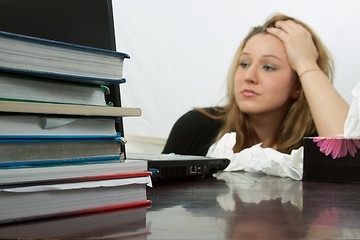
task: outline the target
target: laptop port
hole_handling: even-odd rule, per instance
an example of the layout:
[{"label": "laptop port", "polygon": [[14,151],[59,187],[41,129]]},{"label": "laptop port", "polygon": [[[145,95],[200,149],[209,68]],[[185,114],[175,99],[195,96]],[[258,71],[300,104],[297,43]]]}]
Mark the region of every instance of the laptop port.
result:
[{"label": "laptop port", "polygon": [[191,166],[190,167],[190,174],[193,174],[197,173],[197,166],[193,165]]}]

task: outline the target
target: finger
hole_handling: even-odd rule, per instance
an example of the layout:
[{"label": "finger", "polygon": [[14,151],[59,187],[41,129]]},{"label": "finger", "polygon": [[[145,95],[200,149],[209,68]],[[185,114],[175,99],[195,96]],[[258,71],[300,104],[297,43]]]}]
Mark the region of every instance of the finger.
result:
[{"label": "finger", "polygon": [[287,37],[287,33],[283,30],[279,28],[274,28],[275,27],[271,28],[267,28],[266,31],[271,34],[277,37],[282,40],[285,40]]},{"label": "finger", "polygon": [[287,29],[285,22],[284,24],[284,21],[278,21],[276,22],[275,22],[274,26],[276,26],[274,27],[282,30],[286,32],[287,32],[286,28]]},{"label": "finger", "polygon": [[288,21],[278,21],[275,23],[275,27],[279,28],[286,32],[290,34],[301,33],[307,32],[307,31],[302,25],[295,22],[291,20],[286,20]]}]

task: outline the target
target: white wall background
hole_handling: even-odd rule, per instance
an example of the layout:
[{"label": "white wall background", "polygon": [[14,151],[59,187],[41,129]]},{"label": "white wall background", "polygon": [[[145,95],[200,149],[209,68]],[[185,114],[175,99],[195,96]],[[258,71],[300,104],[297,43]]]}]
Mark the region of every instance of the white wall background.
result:
[{"label": "white wall background", "polygon": [[167,138],[173,124],[181,115],[194,107],[200,107],[217,105],[225,95],[224,81],[228,68],[238,44],[253,26],[260,25],[274,13],[282,13],[302,20],[315,30],[333,55],[335,62],[335,86],[344,98],[350,103],[350,91],[360,79],[360,50],[358,46],[360,41],[360,0],[270,0],[113,0],[113,5],[117,50],[129,54],[131,58],[126,61],[124,67],[124,76],[128,81],[121,86],[121,99],[124,107],[141,107],[143,116],[136,118],[126,118],[124,122],[125,134],[130,135]]}]

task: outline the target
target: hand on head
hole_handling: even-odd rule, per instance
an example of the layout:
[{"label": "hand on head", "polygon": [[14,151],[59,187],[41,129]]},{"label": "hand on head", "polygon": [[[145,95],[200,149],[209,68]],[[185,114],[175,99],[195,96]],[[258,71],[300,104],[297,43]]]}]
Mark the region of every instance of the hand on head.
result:
[{"label": "hand on head", "polygon": [[277,21],[274,27],[267,28],[267,32],[279,38],[283,43],[285,47],[291,67],[300,75],[301,73],[310,69],[315,69],[319,68],[316,62],[319,56],[319,54],[313,41],[311,33],[308,31],[301,25],[291,20],[284,21]]}]

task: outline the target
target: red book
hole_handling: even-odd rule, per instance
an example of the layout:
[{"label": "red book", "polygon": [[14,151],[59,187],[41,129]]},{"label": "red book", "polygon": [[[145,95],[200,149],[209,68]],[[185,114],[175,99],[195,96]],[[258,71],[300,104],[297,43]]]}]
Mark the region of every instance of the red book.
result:
[{"label": "red book", "polygon": [[146,191],[146,187],[151,185],[151,173],[145,172],[104,175],[98,176],[71,178],[55,182],[55,180],[33,185],[18,185],[15,187],[4,188],[0,189],[0,224],[6,224],[15,222],[74,215],[95,212],[99,212],[150,204],[151,202],[147,200]]}]

